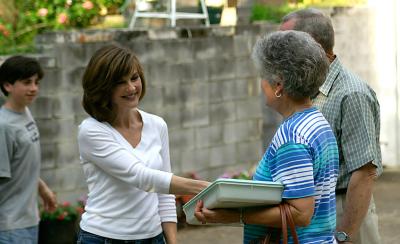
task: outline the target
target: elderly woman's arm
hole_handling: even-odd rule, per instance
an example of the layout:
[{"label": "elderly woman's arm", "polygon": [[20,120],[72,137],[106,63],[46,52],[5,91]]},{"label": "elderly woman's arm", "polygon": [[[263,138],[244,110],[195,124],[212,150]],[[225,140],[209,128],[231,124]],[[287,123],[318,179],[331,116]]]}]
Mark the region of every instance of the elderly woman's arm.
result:
[{"label": "elderly woman's arm", "polygon": [[[274,207],[252,209],[248,209],[243,212],[242,219],[245,224],[259,224],[274,227],[281,227],[281,218],[280,211],[278,206],[272,206]],[[203,207],[203,203],[200,201],[196,204],[195,215],[198,220],[204,223],[231,223],[240,222],[240,212],[236,210],[225,209],[211,210]],[[290,209],[296,226],[301,226],[301,227],[309,225],[314,212],[314,197],[306,197],[304,198],[292,199],[285,201],[290,204]]]},{"label": "elderly woman's arm", "polygon": [[[275,227],[281,227],[281,217],[279,207],[275,206],[273,207],[264,209],[252,210],[247,211],[243,212],[243,221],[247,224],[260,224]],[[292,215],[296,226],[304,227],[309,225],[314,212],[314,197],[305,197],[307,198],[292,199],[287,201],[289,204]]]}]

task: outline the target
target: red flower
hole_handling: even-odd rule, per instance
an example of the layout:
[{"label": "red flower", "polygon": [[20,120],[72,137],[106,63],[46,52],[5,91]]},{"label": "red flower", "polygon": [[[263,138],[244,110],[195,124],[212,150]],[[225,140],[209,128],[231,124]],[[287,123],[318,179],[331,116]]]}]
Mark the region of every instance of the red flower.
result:
[{"label": "red flower", "polygon": [[56,218],[59,220],[64,220],[65,216],[63,212],[62,214],[61,214]]}]

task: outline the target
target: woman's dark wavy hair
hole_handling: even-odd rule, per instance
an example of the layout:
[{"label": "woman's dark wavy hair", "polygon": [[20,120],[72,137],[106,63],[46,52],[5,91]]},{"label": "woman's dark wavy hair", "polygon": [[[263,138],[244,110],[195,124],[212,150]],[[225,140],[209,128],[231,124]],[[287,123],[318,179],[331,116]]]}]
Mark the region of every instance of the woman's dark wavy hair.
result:
[{"label": "woman's dark wavy hair", "polygon": [[6,83],[14,84],[17,80],[21,80],[29,78],[37,73],[38,77],[38,80],[42,79],[44,73],[41,67],[39,62],[34,58],[17,55],[9,58],[4,61],[0,68],[0,87],[4,95],[8,97],[8,92],[5,90],[4,85]]},{"label": "woman's dark wavy hair", "polygon": [[115,119],[117,115],[113,110],[112,99],[112,93],[118,82],[122,80],[132,73],[135,69],[137,71],[141,79],[142,85],[142,92],[139,100],[141,100],[145,94],[146,88],[146,83],[142,67],[133,51],[127,48],[112,44],[101,48],[95,52],[85,70],[82,81],[83,93],[83,99],[82,104],[85,111],[98,121],[112,123]]}]

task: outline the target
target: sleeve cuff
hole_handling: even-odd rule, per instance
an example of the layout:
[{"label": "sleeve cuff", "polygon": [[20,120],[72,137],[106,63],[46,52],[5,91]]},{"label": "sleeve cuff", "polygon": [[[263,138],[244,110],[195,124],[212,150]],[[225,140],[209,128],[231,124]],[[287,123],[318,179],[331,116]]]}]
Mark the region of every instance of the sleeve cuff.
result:
[{"label": "sleeve cuff", "polygon": [[160,171],[158,176],[157,177],[158,181],[159,179],[159,185],[158,183],[159,188],[156,192],[160,193],[169,194],[170,187],[172,176],[173,174],[169,172]]},{"label": "sleeve cuff", "polygon": [[177,223],[177,218],[176,211],[174,216],[170,214],[167,216],[161,216],[161,222],[172,222]]},{"label": "sleeve cuff", "polygon": [[8,171],[0,171],[0,177],[3,178],[11,178],[11,173]]}]

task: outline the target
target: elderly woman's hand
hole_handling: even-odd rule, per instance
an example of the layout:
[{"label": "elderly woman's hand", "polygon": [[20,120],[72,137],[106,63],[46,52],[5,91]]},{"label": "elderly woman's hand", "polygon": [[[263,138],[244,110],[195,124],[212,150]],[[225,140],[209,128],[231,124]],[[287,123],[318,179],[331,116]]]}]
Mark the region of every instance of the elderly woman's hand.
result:
[{"label": "elderly woman's hand", "polygon": [[202,224],[211,223],[234,223],[239,222],[240,215],[239,211],[232,209],[217,209],[211,210],[204,207],[204,203],[201,200],[196,203],[195,212],[194,214],[198,221],[199,220]]}]

